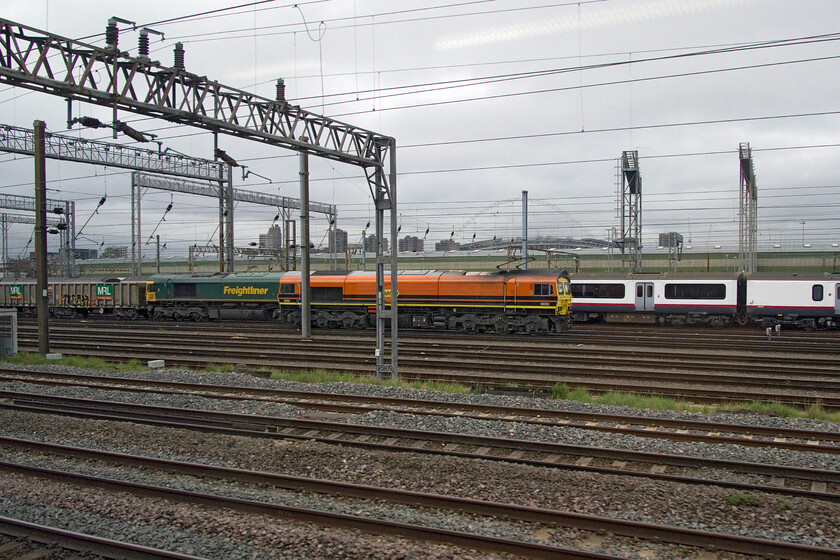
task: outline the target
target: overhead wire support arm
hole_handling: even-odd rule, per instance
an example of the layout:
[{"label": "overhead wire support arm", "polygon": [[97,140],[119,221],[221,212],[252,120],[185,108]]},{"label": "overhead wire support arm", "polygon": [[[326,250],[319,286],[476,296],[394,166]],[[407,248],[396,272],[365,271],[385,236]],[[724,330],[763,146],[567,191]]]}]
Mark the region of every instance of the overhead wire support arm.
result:
[{"label": "overhead wire support arm", "polygon": [[283,100],[272,99],[234,88],[175,67],[167,67],[143,57],[131,57],[115,48],[102,48],[0,18],[0,82],[50,94],[189,125],[364,167],[384,166],[383,154],[387,154],[388,138],[371,131],[315,114]]}]

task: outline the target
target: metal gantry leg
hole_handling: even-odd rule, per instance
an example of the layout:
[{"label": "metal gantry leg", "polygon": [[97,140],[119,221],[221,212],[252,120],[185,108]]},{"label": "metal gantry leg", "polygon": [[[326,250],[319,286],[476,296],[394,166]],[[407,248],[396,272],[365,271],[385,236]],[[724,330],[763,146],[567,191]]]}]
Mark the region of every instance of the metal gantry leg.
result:
[{"label": "metal gantry leg", "polygon": [[39,346],[39,353],[46,355],[50,351],[49,332],[48,285],[46,208],[47,204],[46,196],[45,141],[45,122],[36,120],[34,124],[34,157],[35,169],[34,174],[36,214],[35,237],[37,309]]},{"label": "metal gantry leg", "polygon": [[311,335],[310,282],[310,265],[309,214],[308,210],[309,202],[309,176],[308,153],[300,152],[300,186],[301,194],[300,198],[301,210],[301,242],[302,246],[301,257],[301,335],[303,339],[309,339]]}]

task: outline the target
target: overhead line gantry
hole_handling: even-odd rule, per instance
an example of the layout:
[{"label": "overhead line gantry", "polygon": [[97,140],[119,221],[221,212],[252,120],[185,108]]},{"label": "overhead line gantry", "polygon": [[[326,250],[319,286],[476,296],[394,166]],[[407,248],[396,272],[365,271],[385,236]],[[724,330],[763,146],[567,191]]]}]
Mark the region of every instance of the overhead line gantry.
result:
[{"label": "overhead line gantry", "polygon": [[[146,56],[132,57],[118,49],[118,18],[111,18],[106,29],[106,46],[102,48],[0,18],[0,82],[49,94],[112,108],[116,125],[120,110],[212,131],[217,149],[219,133],[296,151],[300,154],[302,232],[308,233],[307,205],[309,185],[308,156],[313,155],[362,167],[375,203],[377,240],[377,375],[397,376],[397,269],[396,142],[393,138],[309,112],[286,101],[284,83],[278,79],[275,100],[231,87],[185,70],[183,44],[176,44],[174,66],[166,67]],[[309,338],[309,241],[307,237],[303,240],[302,275],[302,337]],[[388,260],[383,252],[384,210],[390,211],[391,254]],[[384,266],[390,259],[390,318],[385,312]],[[391,324],[391,364],[385,364],[384,327],[388,318]]]}]

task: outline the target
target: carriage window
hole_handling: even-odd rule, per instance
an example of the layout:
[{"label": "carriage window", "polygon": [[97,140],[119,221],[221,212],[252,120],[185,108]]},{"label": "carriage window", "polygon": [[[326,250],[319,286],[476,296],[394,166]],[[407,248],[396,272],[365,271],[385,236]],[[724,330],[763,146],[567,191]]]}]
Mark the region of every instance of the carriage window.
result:
[{"label": "carriage window", "polygon": [[823,285],[817,284],[812,287],[812,301],[822,301],[824,296]]},{"label": "carriage window", "polygon": [[665,299],[691,299],[722,300],[726,298],[726,288],[725,284],[666,284],[665,289]]},{"label": "carriage window", "polygon": [[284,283],[282,284],[281,285],[281,294],[294,294],[295,292],[295,285],[291,283]]},{"label": "carriage window", "polygon": [[636,297],[639,298],[643,298],[644,296],[644,289],[643,285],[639,284],[637,286],[636,293]]},{"label": "carriage window", "polygon": [[554,294],[554,286],[551,284],[534,284],[534,295],[543,296],[549,296]]},{"label": "carriage window", "polygon": [[574,297],[585,298],[589,298],[620,299],[625,297],[625,284],[585,284],[573,283],[571,286],[571,293]]}]

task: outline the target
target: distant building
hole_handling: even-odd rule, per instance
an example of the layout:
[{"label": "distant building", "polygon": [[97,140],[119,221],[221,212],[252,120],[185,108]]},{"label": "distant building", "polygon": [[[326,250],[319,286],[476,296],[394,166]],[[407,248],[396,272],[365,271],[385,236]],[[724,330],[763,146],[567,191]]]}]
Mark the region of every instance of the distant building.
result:
[{"label": "distant building", "polygon": [[459,242],[452,241],[452,240],[447,239],[436,242],[435,247],[435,251],[455,251],[460,249],[461,245]]},{"label": "distant building", "polygon": [[101,254],[101,258],[108,259],[128,259],[128,247],[122,246],[113,246],[111,247],[107,247],[103,250]]},{"label": "distant building", "polygon": [[259,234],[259,248],[272,249],[278,250],[283,248],[283,238],[281,226],[275,224],[269,228],[266,234]]},{"label": "distant building", "polygon": [[[365,239],[365,248],[368,253],[374,251],[376,236],[375,234],[370,234]],[[383,252],[388,252],[389,242],[387,237],[383,237]],[[388,235],[387,232],[383,235]]]},{"label": "distant building", "polygon": [[94,249],[80,249],[78,248],[74,250],[75,259],[80,260],[85,260],[96,259],[98,256],[98,250]]},{"label": "distant building", "polygon": [[398,241],[398,248],[399,252],[419,252],[423,251],[424,247],[424,240],[419,238],[415,236],[407,236]]},{"label": "distant building", "polygon": [[347,232],[337,227],[333,232],[329,234],[330,239],[329,242],[330,251],[336,253],[343,253],[346,251],[348,243],[348,236]]}]

